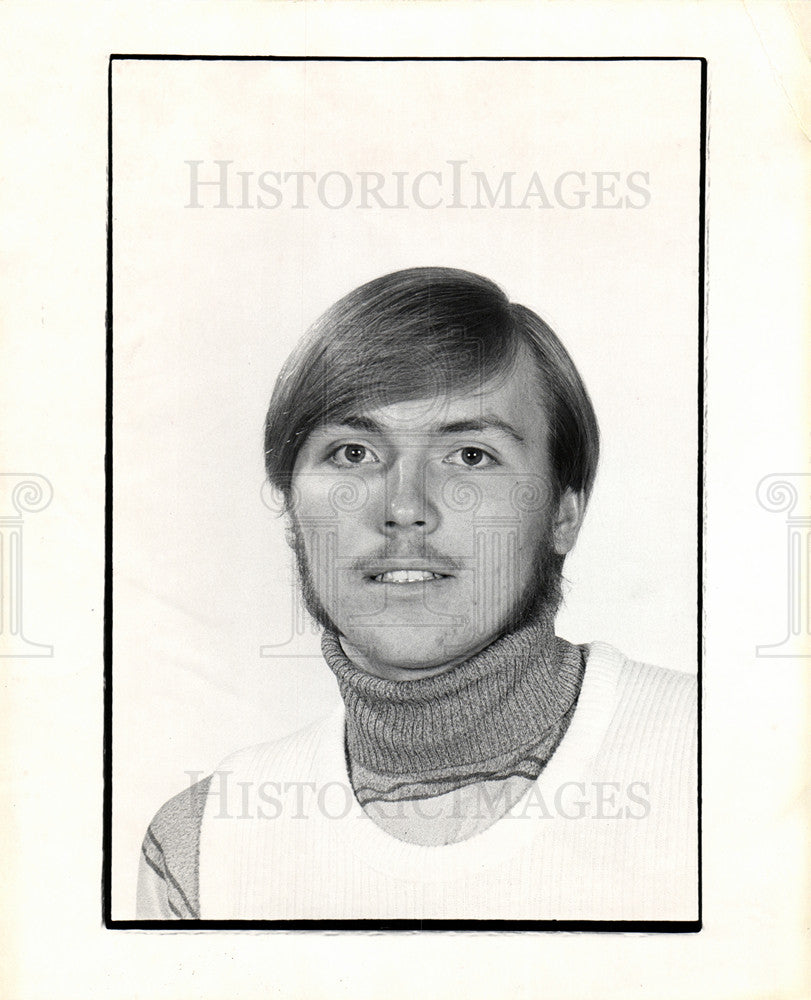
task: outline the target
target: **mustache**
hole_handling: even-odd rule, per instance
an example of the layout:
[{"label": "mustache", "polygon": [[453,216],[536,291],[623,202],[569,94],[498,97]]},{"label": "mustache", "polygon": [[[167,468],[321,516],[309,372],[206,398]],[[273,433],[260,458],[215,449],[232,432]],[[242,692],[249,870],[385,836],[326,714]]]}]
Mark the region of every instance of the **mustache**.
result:
[{"label": "mustache", "polygon": [[429,563],[438,570],[444,570],[450,573],[462,571],[465,567],[465,563],[441,552],[429,543],[423,543],[418,546],[401,546],[385,545],[370,553],[353,561],[350,565],[350,569],[361,572],[373,570],[382,564],[391,563],[404,563],[410,561],[425,563]]}]

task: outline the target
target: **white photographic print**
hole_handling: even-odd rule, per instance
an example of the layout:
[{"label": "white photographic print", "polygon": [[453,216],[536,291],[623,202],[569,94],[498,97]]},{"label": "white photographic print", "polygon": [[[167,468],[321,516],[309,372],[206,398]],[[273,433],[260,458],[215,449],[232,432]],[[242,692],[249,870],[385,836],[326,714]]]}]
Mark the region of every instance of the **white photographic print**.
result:
[{"label": "white photographic print", "polygon": [[735,1000],[809,997],[807,915],[810,471],[807,279],[811,7],[796,0],[528,3],[303,2],[37,5],[0,4],[2,91],[0,322],[0,652],[3,953],[0,996],[24,1000],[373,999]]},{"label": "white photographic print", "polygon": [[112,468],[111,763],[111,921],[312,926],[603,926],[699,928],[698,765],[700,387],[704,89],[702,60],[177,60],[120,58],[111,61]]}]

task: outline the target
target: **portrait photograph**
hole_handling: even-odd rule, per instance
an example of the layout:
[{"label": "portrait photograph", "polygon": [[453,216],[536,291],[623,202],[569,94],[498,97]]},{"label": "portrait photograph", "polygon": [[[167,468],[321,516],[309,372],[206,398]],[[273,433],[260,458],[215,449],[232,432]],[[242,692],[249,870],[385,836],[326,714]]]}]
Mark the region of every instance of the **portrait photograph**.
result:
[{"label": "portrait photograph", "polygon": [[536,1000],[801,1000],[811,995],[808,949],[811,488],[807,283],[811,6],[798,0],[598,0],[416,3],[399,0],[33,4],[0,4],[3,128],[0,174],[1,264],[0,663],[3,1000]]},{"label": "portrait photograph", "polygon": [[697,931],[701,928],[700,789],[706,61],[701,58],[176,58],[120,53],[109,61],[107,404],[108,613],[106,617],[104,919],[108,928],[452,929]]}]

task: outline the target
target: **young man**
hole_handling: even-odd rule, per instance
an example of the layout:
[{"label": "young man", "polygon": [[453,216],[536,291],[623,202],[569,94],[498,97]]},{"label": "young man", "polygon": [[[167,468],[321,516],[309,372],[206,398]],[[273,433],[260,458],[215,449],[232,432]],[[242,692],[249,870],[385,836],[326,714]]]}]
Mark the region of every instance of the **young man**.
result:
[{"label": "young man", "polygon": [[265,424],[268,479],[282,494],[306,606],[323,628],[322,651],[342,695],[341,711],[294,736],[233,754],[212,776],[171,800],[156,815],[143,842],[138,917],[229,919],[697,919],[696,696],[693,677],[631,662],[606,644],[573,645],[553,634],[563,562],[577,538],[596,473],[599,431],[589,396],[566,350],[542,320],[481,276],[446,268],[418,268],[383,276],[348,294],[317,322],[279,375]]}]

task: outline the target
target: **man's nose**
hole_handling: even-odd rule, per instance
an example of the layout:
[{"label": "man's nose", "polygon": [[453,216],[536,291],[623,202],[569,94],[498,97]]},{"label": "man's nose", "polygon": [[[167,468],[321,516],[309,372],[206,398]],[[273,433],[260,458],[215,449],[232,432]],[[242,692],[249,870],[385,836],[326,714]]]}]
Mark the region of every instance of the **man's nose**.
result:
[{"label": "man's nose", "polygon": [[385,527],[389,531],[400,529],[419,528],[431,533],[437,526],[439,521],[439,511],[430,493],[427,481],[427,469],[425,463],[412,457],[405,457],[393,464],[386,479]]}]

